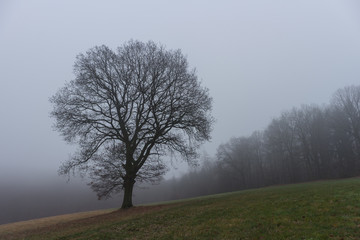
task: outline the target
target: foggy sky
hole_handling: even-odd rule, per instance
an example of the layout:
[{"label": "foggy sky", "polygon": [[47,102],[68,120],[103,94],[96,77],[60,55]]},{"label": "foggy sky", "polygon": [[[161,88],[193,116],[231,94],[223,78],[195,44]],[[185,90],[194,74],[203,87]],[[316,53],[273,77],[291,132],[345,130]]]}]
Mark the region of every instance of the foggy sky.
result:
[{"label": "foggy sky", "polygon": [[[218,145],[227,141],[232,137],[246,136],[257,130],[263,130],[272,118],[276,117],[283,111],[302,104],[326,104],[335,90],[348,85],[358,85],[360,81],[360,1],[336,0],[260,1],[255,0],[241,1],[117,1],[32,1],[0,0],[0,101],[1,107],[0,130],[0,181],[5,181],[9,184],[43,178],[57,178],[57,168],[77,146],[68,146],[59,134],[51,129],[54,120],[49,117],[51,106],[48,100],[58,89],[73,78],[72,68],[76,55],[94,46],[104,44],[113,49],[131,39],[145,41],[151,40],[164,44],[170,49],[182,49],[192,67],[196,67],[198,75],[204,86],[208,87],[214,100],[213,114],[217,121],[212,134],[212,142],[204,145],[201,150],[213,155]],[[181,164],[180,171],[185,171]]]}]

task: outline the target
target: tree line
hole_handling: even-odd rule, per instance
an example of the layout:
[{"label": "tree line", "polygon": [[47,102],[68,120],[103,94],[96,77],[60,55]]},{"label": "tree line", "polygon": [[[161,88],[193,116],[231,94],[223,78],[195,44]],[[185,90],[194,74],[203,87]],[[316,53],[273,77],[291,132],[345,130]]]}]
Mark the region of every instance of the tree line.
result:
[{"label": "tree line", "polygon": [[167,184],[171,186],[172,198],[196,196],[280,184],[285,184],[324,179],[331,179],[358,176],[360,171],[360,86],[349,86],[338,90],[334,93],[329,104],[324,106],[312,105],[304,105],[282,112],[280,116],[272,120],[264,131],[256,131],[249,136],[232,138],[226,143],[219,146],[215,157],[203,156],[203,163],[201,168],[192,171],[184,175],[179,179],[170,180]]}]

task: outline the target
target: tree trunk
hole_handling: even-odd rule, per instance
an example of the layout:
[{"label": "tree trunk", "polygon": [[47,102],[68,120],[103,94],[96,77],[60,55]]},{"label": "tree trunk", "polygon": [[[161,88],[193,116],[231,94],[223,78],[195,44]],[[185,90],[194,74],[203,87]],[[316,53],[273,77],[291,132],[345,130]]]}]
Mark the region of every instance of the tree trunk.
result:
[{"label": "tree trunk", "polygon": [[124,193],[123,202],[121,208],[124,209],[130,208],[133,207],[132,200],[133,189],[135,182],[135,181],[134,177],[130,177],[126,176],[124,180]]}]

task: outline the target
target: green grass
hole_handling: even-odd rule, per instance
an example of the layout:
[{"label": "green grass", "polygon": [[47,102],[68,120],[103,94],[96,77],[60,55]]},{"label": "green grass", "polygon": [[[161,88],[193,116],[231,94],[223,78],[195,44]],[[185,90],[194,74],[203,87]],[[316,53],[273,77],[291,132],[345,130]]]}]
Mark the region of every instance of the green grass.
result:
[{"label": "green grass", "polygon": [[209,196],[169,204],[159,207],[138,208],[138,211],[119,211],[115,213],[92,218],[82,221],[77,221],[38,230],[17,236],[23,239],[157,239],[309,239],[360,239],[360,178],[328,181],[271,187]]}]

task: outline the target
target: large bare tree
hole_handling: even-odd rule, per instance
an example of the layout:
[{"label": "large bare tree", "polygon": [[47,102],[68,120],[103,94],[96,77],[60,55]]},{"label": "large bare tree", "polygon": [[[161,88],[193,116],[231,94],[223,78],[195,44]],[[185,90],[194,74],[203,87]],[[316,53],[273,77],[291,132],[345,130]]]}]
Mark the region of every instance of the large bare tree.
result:
[{"label": "large bare tree", "polygon": [[90,184],[100,197],[108,197],[113,193],[124,191],[124,196],[122,208],[132,207],[132,192],[135,181],[156,180],[167,170],[162,158],[166,154],[179,154],[190,163],[196,161],[196,150],[201,143],[210,139],[210,133],[213,121],[211,114],[212,101],[207,89],[200,84],[194,69],[189,69],[187,60],[180,50],[167,50],[161,45],[150,41],[146,43],[135,41],[129,41],[114,51],[105,46],[94,47],[85,53],[78,55],[74,67],[75,79],[69,82],[50,99],[53,105],[52,117],[56,120],[55,129],[59,131],[67,142],[78,143],[79,150],[66,161],[60,168],[60,174],[67,174],[75,170],[88,173],[93,180]]}]

